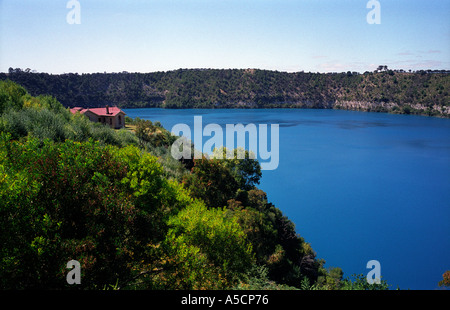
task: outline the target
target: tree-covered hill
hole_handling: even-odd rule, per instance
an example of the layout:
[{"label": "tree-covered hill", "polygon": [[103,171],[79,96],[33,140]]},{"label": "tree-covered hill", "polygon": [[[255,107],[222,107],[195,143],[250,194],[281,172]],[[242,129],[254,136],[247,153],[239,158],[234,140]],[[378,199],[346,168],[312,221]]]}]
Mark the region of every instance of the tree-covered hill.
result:
[{"label": "tree-covered hill", "polygon": [[80,106],[87,107],[104,106],[105,104],[116,105],[123,108],[141,107],[188,108],[268,108],[277,107],[300,108],[329,108],[427,115],[450,117],[450,71],[428,71],[407,72],[400,70],[388,70],[386,66],[381,66],[374,72],[319,73],[301,72],[292,73],[251,69],[182,69],[165,72],[143,73],[108,73],[51,75],[46,73],[31,73],[30,69],[24,70],[10,68],[9,73],[0,73],[0,79],[9,79],[25,86],[32,95],[47,94],[54,96],[66,107]]}]

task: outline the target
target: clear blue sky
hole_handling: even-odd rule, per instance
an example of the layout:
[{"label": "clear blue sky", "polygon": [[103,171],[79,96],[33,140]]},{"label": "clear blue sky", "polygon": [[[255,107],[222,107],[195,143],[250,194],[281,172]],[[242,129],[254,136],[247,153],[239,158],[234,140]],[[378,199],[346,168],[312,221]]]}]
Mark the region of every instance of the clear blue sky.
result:
[{"label": "clear blue sky", "polygon": [[181,68],[257,68],[284,71],[340,72],[373,70],[379,65],[386,65],[394,69],[450,69],[450,0],[379,0],[381,7],[381,24],[369,25],[365,19],[370,10],[366,8],[367,0],[79,0],[81,7],[81,24],[70,25],[65,21],[70,9],[65,8],[68,0],[0,0],[0,72],[7,72],[8,68],[29,68],[42,72],[56,73],[71,72],[85,73],[92,72],[141,72],[164,71]]}]

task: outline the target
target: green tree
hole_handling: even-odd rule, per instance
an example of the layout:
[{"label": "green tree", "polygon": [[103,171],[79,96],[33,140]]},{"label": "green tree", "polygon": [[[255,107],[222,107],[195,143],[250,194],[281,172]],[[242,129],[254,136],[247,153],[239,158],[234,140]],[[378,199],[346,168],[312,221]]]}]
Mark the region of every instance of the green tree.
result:
[{"label": "green tree", "polygon": [[231,172],[230,169],[222,164],[221,160],[203,158],[201,159],[194,159],[194,166],[191,171],[191,174],[185,176],[183,180],[184,185],[192,194],[195,197],[203,200],[208,207],[220,208],[226,206],[228,200],[233,198],[239,186]]},{"label": "green tree", "polygon": [[63,143],[41,142],[35,138],[22,142],[12,141],[8,134],[1,133],[0,148],[0,191],[1,239],[2,243],[0,276],[2,288],[60,288],[66,286],[65,275],[65,264],[72,259],[78,260],[82,265],[83,288],[96,288],[115,283],[122,287],[133,282],[136,276],[154,266],[160,265],[161,253],[154,246],[165,239],[168,229],[167,222],[170,217],[191,204],[193,200],[179,184],[164,178],[162,168],[154,157],[132,146],[120,149],[112,146],[103,146],[97,142],[75,142],[68,140]]},{"label": "green tree", "polygon": [[21,86],[9,80],[0,80],[0,115],[8,108],[17,109],[21,109],[23,106],[23,98],[27,93],[25,89]]},{"label": "green tree", "polygon": [[224,146],[218,149],[214,149],[212,157],[221,158],[223,165],[229,169],[238,184],[239,188],[245,190],[250,190],[259,183],[261,176],[262,176],[261,167],[259,163],[255,158],[254,154],[246,150],[239,148],[232,150],[233,158],[228,159],[227,154],[227,150]]},{"label": "green tree", "polygon": [[6,173],[2,181],[2,198],[1,207],[3,236],[2,261],[15,262],[1,270],[2,287],[7,288],[55,288],[64,286],[65,263],[72,259],[78,259],[83,265],[83,282],[86,287],[107,283],[129,275],[130,271],[127,267],[127,255],[124,249],[132,245],[133,239],[126,238],[132,228],[134,208],[127,196],[118,188],[126,170],[124,166],[113,160],[108,151],[94,142],[80,143],[69,141],[59,145],[46,140],[43,145],[37,140],[31,139],[23,143],[8,140],[7,135],[2,144],[3,168]]},{"label": "green tree", "polygon": [[337,267],[334,267],[329,269],[327,274],[325,287],[329,290],[334,290],[338,289],[342,286],[341,282],[343,278],[343,272],[341,268]]},{"label": "green tree", "polygon": [[175,288],[204,289],[223,289],[235,285],[241,276],[250,268],[254,261],[251,246],[247,241],[244,233],[234,217],[230,217],[224,208],[207,209],[202,203],[197,202],[181,211],[169,221],[170,229],[165,242],[165,246],[172,259],[167,268],[176,267],[178,279],[172,279]]}]

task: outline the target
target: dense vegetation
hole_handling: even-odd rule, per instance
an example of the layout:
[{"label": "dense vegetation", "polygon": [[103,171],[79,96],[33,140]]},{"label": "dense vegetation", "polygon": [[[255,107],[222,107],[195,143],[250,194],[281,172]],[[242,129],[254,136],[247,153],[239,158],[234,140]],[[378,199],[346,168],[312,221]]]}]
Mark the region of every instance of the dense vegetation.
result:
[{"label": "dense vegetation", "polygon": [[288,73],[284,72],[250,69],[246,70],[232,69],[223,70],[203,69],[195,69],[148,73],[111,73],[50,75],[45,73],[31,73],[30,69],[23,70],[10,68],[8,73],[0,73],[0,80],[10,79],[26,87],[32,95],[47,94],[52,95],[66,107],[82,106],[91,107],[108,104],[123,107],[206,108],[270,108],[277,107],[300,108],[329,108],[427,115],[450,117],[450,71],[428,71],[407,72],[400,70],[390,70],[385,66],[380,66],[378,70],[362,74],[355,72],[325,74],[305,72]]},{"label": "dense vegetation", "polygon": [[[252,159],[215,160],[206,158],[189,161],[176,161],[170,155],[170,146],[175,138],[158,123],[136,119],[131,120],[134,133],[128,129],[116,130],[91,122],[80,114],[74,115],[51,96],[32,96],[21,86],[8,80],[0,82],[0,237],[2,246],[0,250],[0,289],[62,289],[66,288],[101,289],[386,289],[388,284],[369,285],[362,276],[345,280],[341,268],[324,269],[325,260],[317,259],[312,247],[296,232],[293,223],[268,201],[266,193],[257,188],[261,175],[259,163]],[[74,258],[81,263],[81,285],[69,285],[66,281],[66,263]]]}]

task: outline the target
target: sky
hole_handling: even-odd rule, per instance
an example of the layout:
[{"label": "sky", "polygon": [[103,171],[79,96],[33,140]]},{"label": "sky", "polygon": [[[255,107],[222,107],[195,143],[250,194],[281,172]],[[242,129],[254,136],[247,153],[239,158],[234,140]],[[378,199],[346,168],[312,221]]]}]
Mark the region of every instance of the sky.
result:
[{"label": "sky", "polygon": [[252,68],[294,72],[302,71],[323,72],[372,71],[380,65],[387,65],[390,69],[421,70],[450,69],[450,0],[380,0],[380,24],[369,24],[366,17],[375,7],[366,8],[369,0],[78,0],[80,24],[68,23],[67,16],[73,17],[73,6],[66,7],[70,0],[0,0],[0,72],[7,72],[9,67],[35,70],[48,73],[139,72],[167,71],[182,68]]}]

